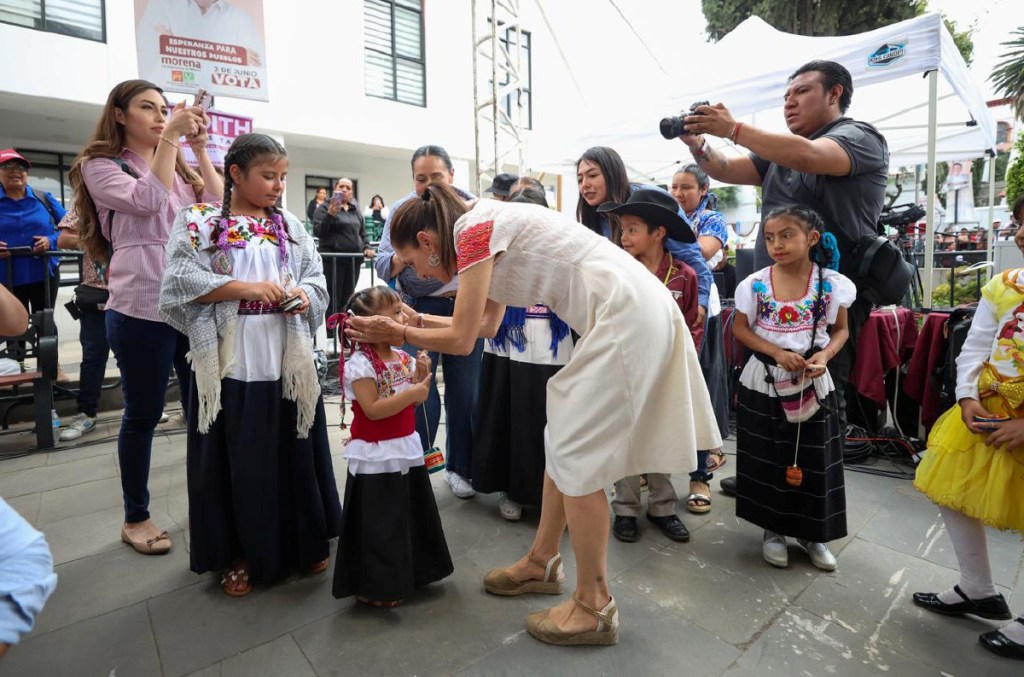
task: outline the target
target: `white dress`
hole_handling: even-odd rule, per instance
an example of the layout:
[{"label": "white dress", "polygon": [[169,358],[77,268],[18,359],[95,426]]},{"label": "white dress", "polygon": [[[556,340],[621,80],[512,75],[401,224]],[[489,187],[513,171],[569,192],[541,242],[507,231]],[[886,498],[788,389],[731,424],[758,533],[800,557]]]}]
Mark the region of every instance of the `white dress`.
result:
[{"label": "white dress", "polygon": [[[353,438],[347,442],[343,456],[348,461],[348,470],[351,475],[399,472],[405,474],[410,468],[424,465],[423,451],[419,435],[415,432],[399,438],[372,442]],[[361,351],[356,351],[345,361],[343,385],[345,397],[351,402],[357,401],[352,385],[357,380],[370,379],[377,383],[377,376],[369,359]],[[410,366],[412,361],[405,352],[395,349],[400,359],[383,363],[392,374],[393,395],[412,387],[412,370]],[[418,408],[415,414],[423,415]]]},{"label": "white dress", "polygon": [[601,490],[623,477],[650,472],[692,472],[696,467],[696,449],[716,449],[722,443],[690,333],[671,294],[643,265],[601,236],[555,211],[534,205],[481,200],[454,225],[459,274],[492,257],[495,261],[488,297],[498,302],[523,308],[536,303],[546,304],[580,336],[569,361],[547,384],[546,470],[564,494],[579,497]]}]

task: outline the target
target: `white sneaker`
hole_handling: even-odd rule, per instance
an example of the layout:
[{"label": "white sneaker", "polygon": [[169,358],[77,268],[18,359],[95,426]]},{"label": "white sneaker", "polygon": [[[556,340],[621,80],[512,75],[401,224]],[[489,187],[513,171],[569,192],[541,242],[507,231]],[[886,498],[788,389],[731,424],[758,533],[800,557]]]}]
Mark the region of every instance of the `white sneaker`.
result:
[{"label": "white sneaker", "polygon": [[85,434],[93,431],[96,426],[95,421],[95,417],[90,417],[83,413],[79,413],[74,417],[69,425],[61,430],[59,437],[59,441],[72,441],[80,438]]},{"label": "white sneaker", "polygon": [[785,537],[770,531],[765,531],[762,551],[763,559],[772,566],[785,569],[788,565],[788,552],[787,543]]},{"label": "white sneaker", "polygon": [[798,543],[808,552],[811,561],[814,566],[824,571],[830,572],[836,570],[837,566],[837,559],[831,552],[826,543],[815,543],[800,539],[798,539]]},{"label": "white sneaker", "polygon": [[165,412],[163,412],[158,422],[159,424],[163,424],[168,422],[170,420],[170,416]]},{"label": "white sneaker", "polygon": [[519,521],[522,516],[522,506],[518,503],[510,499],[505,492],[501,492],[499,496],[499,510],[501,515],[505,520],[512,521]]},{"label": "white sneaker", "polygon": [[470,481],[453,472],[445,471],[445,480],[455,496],[462,499],[466,499],[474,497],[476,493],[472,486]]}]

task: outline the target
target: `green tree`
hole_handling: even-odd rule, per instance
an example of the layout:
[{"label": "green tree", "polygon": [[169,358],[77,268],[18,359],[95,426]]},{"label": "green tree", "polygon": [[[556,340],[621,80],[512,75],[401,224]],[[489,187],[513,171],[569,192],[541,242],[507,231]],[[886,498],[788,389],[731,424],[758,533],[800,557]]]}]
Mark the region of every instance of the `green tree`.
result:
[{"label": "green tree", "polygon": [[867,31],[918,16],[926,10],[926,0],[863,0],[859,2],[849,2],[845,0],[702,0],[702,8],[707,24],[707,31],[710,38],[716,42],[747,18],[755,14],[777,29],[791,33],[815,36],[849,35]]},{"label": "green tree", "polygon": [[1013,38],[1009,41],[1000,44],[1009,49],[1001,56],[1003,60],[997,65],[990,78],[994,85],[996,90],[1005,96],[1014,99],[1014,107],[1016,115],[1019,119],[1024,120],[1024,25],[1012,32]]},{"label": "green tree", "polygon": [[[775,28],[789,33],[813,36],[851,35],[868,31],[919,16],[927,10],[927,0],[863,0],[859,2],[844,0],[702,0],[702,10],[707,23],[707,32],[710,39],[716,42],[750,16],[757,15]],[[943,19],[965,61],[969,66],[973,59],[973,26],[960,32],[957,24],[944,16]],[[1020,78],[1021,65],[1016,72]]]},{"label": "green tree", "polygon": [[729,209],[736,208],[739,204],[738,195],[739,187],[735,186],[719,186],[712,189],[718,199],[718,209]]},{"label": "green tree", "polygon": [[1013,163],[1008,169],[1006,173],[1006,205],[1012,205],[1019,195],[1024,194],[1024,132],[1018,131],[1015,147],[1016,158]]}]

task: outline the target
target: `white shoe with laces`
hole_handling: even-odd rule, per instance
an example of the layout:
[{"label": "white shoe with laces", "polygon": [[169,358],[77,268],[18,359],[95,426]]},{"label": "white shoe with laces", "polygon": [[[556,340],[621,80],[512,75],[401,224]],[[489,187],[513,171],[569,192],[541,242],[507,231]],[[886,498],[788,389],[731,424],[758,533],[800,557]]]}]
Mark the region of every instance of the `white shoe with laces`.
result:
[{"label": "white shoe with laces", "polygon": [[798,539],[798,543],[808,552],[812,564],[818,569],[829,572],[835,571],[837,567],[837,559],[825,543],[816,543]]},{"label": "white shoe with laces", "polygon": [[765,531],[762,552],[763,557],[766,562],[775,567],[784,568],[788,567],[788,549],[785,537],[770,531]]},{"label": "white shoe with laces", "polygon": [[96,426],[95,422],[96,418],[83,413],[79,413],[74,417],[69,425],[61,430],[59,437],[59,441],[72,441],[80,438],[85,434],[93,431]]},{"label": "white shoe with laces", "polygon": [[507,493],[501,491],[499,498],[499,510],[501,515],[505,520],[512,521],[519,521],[522,517],[522,505],[508,498]]},{"label": "white shoe with laces", "polygon": [[461,499],[466,499],[474,497],[476,493],[470,481],[455,473],[446,471],[445,474],[445,480],[448,485],[455,496]]}]

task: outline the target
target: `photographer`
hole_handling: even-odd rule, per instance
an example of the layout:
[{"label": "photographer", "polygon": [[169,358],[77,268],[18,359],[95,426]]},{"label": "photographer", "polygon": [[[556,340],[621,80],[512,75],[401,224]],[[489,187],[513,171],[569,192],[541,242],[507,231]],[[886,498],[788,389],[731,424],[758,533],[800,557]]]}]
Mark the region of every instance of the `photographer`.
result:
[{"label": "photographer", "polygon": [[[375,255],[367,234],[362,214],[353,197],[354,187],[350,179],[342,178],[337,181],[334,193],[330,199],[319,206],[313,216],[314,235],[319,239],[319,250],[323,253],[361,254],[372,259]],[[328,317],[344,308],[358,283],[360,270],[364,261],[363,257],[325,257],[324,266],[329,297]]]},{"label": "photographer", "polygon": [[[735,120],[723,104],[699,105],[685,120],[687,134],[680,137],[692,152],[700,167],[715,179],[726,183],[762,186],[762,214],[793,203],[813,209],[823,216],[829,231],[836,236],[841,254],[840,269],[845,274],[857,265],[852,255],[861,238],[876,234],[876,225],[884,202],[889,158],[886,140],[873,126],[844,116],[853,94],[852,77],[844,66],[830,61],[811,61],[793,72],[784,95],[784,115],[790,134],[768,132]],[[844,391],[853,361],[858,332],[870,312],[871,303],[860,297],[849,310],[850,339],[829,366],[839,396],[843,428],[846,424]],[[750,151],[750,155],[731,158],[707,145],[707,134],[728,139]],[[771,264],[762,233],[758,234],[755,251],[755,269]]]}]

